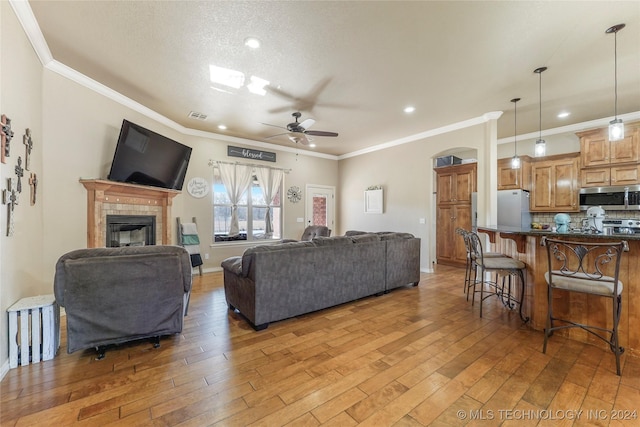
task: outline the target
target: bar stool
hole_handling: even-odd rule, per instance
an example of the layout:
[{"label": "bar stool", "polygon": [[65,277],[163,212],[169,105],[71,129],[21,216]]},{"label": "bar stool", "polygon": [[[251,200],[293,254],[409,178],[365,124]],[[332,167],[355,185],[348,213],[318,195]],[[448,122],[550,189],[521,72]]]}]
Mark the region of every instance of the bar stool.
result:
[{"label": "bar stool", "polygon": [[[473,287],[473,283],[477,278],[477,266],[475,262],[475,258],[472,252],[468,234],[472,232],[462,228],[458,228],[454,231],[463,238],[466,250],[467,250],[466,266],[464,288],[463,290],[467,297],[468,302],[469,288]],[[497,252],[487,252],[483,254],[485,258],[500,257],[504,257],[507,255]]]},{"label": "bar stool", "polygon": [[[472,306],[475,302],[475,294],[480,293],[480,317],[482,317],[484,300],[493,296],[497,296],[504,306],[511,310],[519,308],[519,315],[523,322],[527,322],[529,318],[524,316],[522,309],[525,289],[526,265],[521,261],[505,255],[489,257],[485,256],[480,239],[477,233],[471,231],[468,235],[471,253],[471,258],[475,264],[476,269],[480,271],[479,278],[477,274],[471,285],[473,287]],[[512,278],[519,278],[520,288],[520,292],[515,295],[512,292]],[[495,281],[485,280],[485,273],[496,273]],[[480,290],[475,289],[480,284]],[[502,283],[500,283],[500,277],[502,277]],[[489,290],[484,290],[486,286]]]},{"label": "bar stool", "polygon": [[[544,236],[541,242],[547,249],[548,270],[545,274],[545,279],[548,285],[548,310],[543,350],[546,354],[548,338],[552,336],[555,330],[578,327],[586,331],[606,342],[616,357],[616,373],[620,376],[620,355],[624,352],[624,348],[619,345],[618,330],[618,325],[620,318],[623,283],[619,281],[619,272],[622,252],[629,251],[627,241],[612,243],[588,243],[551,239]],[[558,289],[570,292],[576,292],[610,298],[613,306],[611,328],[584,324],[565,319],[554,317],[553,312],[553,291]],[[556,321],[564,323],[555,327]]]}]

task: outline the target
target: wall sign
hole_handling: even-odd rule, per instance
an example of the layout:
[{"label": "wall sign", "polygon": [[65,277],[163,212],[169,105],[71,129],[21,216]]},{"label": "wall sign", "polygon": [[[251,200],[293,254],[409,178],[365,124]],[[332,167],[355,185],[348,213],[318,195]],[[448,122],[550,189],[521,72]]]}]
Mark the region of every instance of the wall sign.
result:
[{"label": "wall sign", "polygon": [[228,146],[228,150],[227,153],[229,157],[237,157],[254,160],[260,160],[272,162],[276,162],[276,153],[263,151],[231,146]]},{"label": "wall sign", "polygon": [[187,186],[187,190],[189,194],[193,197],[198,198],[202,198],[206,196],[209,192],[209,185],[206,179],[198,177],[194,177],[188,182]]}]

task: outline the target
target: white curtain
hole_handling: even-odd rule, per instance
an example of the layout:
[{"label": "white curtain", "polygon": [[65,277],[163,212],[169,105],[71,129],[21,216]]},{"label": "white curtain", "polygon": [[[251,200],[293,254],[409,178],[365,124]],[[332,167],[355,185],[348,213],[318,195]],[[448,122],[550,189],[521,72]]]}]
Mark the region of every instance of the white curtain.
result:
[{"label": "white curtain", "polygon": [[239,235],[239,225],[237,205],[241,197],[247,190],[251,184],[252,176],[252,168],[248,166],[233,164],[219,163],[218,165],[222,181],[226,189],[227,193],[232,205],[230,229],[228,235],[231,237]]},{"label": "white curtain", "polygon": [[265,201],[267,205],[265,217],[265,237],[270,239],[273,235],[273,221],[271,217],[271,206],[280,187],[283,175],[283,171],[278,169],[274,169],[263,167],[257,167],[255,170],[259,185],[264,195]]}]

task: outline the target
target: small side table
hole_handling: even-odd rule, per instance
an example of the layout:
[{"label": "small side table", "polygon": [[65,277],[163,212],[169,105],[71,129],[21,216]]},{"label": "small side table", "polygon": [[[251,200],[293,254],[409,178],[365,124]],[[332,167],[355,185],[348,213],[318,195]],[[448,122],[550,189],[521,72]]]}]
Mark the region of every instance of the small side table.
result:
[{"label": "small side table", "polygon": [[55,301],[54,295],[43,295],[23,298],[7,309],[9,317],[9,358],[10,368],[15,368],[19,365],[24,366],[33,363],[53,359],[60,346],[60,310],[58,305]]}]

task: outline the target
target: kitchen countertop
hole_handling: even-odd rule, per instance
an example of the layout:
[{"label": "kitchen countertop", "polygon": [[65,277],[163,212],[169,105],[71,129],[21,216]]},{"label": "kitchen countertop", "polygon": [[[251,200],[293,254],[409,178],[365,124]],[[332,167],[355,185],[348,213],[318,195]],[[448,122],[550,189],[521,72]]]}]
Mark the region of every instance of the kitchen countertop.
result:
[{"label": "kitchen countertop", "polygon": [[607,235],[600,233],[587,233],[580,230],[571,231],[567,233],[560,233],[551,231],[551,229],[536,229],[515,227],[490,225],[488,226],[477,226],[476,230],[481,232],[483,231],[488,231],[502,233],[507,233],[528,236],[542,236],[565,237],[573,237],[616,240],[640,240],[640,234],[615,234]]}]

